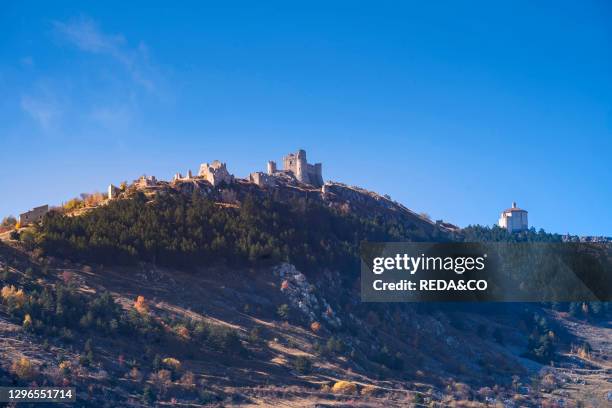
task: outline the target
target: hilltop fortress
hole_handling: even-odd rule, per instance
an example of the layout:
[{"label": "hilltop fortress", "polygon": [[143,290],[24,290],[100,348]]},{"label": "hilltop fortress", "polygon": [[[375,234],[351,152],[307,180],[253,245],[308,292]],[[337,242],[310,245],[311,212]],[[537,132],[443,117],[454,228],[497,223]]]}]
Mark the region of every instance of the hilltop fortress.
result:
[{"label": "hilltop fortress", "polygon": [[299,150],[298,152],[289,154],[283,157],[283,169],[278,171],[276,161],[267,161],[267,173],[259,172],[251,173],[249,177],[250,181],[262,187],[271,187],[276,185],[279,179],[292,180],[318,188],[323,187],[322,167],[322,163],[310,164],[307,162],[305,150]]},{"label": "hilltop fortress", "polygon": [[[389,197],[357,187],[331,181],[323,182],[322,163],[308,164],[305,149],[285,155],[282,160],[283,168],[278,169],[275,161],[267,161],[267,170],[254,172],[245,178],[234,177],[229,171],[226,164],[216,159],[210,163],[202,163],[196,175],[189,169],[184,177],[181,173],[176,173],[171,181],[161,180],[153,176],[143,175],[131,183],[124,182],[118,187],[113,184],[109,185],[107,199],[98,204],[107,204],[111,201],[128,197],[137,192],[141,192],[150,197],[158,194],[162,195],[174,192],[193,195],[196,191],[202,195],[210,198],[221,205],[236,206],[247,195],[255,195],[260,197],[273,196],[275,200],[286,201],[296,198],[319,201],[344,213],[349,212],[370,216],[377,214],[382,217],[400,219],[412,228],[427,232],[437,228],[444,231],[452,231],[458,228],[448,223],[434,222],[427,217],[417,214]],[[44,206],[21,215],[22,224],[39,222],[48,208]]]},{"label": "hilltop fortress", "polygon": [[[283,172],[291,173],[300,182],[312,185],[316,187],[323,187],[322,168],[322,163],[310,164],[307,162],[305,150],[300,150],[296,153],[291,153],[283,157]],[[275,161],[269,161],[267,167],[268,174],[273,176],[278,173]]]},{"label": "hilltop fortress", "polygon": [[[304,184],[316,188],[323,188],[322,163],[311,164],[307,162],[305,150],[299,150],[295,153],[290,153],[283,157],[283,169],[278,170],[275,161],[267,161],[267,172],[252,172],[246,180],[263,188],[277,186],[279,180],[296,184]],[[195,178],[189,169],[186,177],[177,172],[172,179],[172,183],[186,182],[198,180],[205,180],[213,187],[217,187],[223,184],[230,185],[235,181],[235,177],[229,173],[226,163],[215,160],[211,163],[202,163]],[[160,186],[162,182],[158,181],[154,176],[143,175],[131,184],[137,189],[154,189]],[[121,189],[111,184],[108,188],[108,199],[113,199],[119,196]]]},{"label": "hilltop fortress", "polygon": [[176,173],[170,182],[159,180],[152,176],[143,175],[129,186],[123,184],[120,189],[110,184],[108,198],[110,200],[122,197],[125,192],[139,190],[147,193],[164,192],[170,189],[189,194],[196,190],[225,204],[234,205],[244,193],[269,194],[273,192],[278,199],[284,200],[294,197],[305,197],[315,200],[320,200],[343,211],[354,211],[365,214],[380,211],[387,217],[406,216],[415,224],[428,231],[436,227],[446,231],[456,230],[457,226],[439,221],[435,222],[415,213],[404,206],[388,197],[356,187],[336,182],[324,182],[321,163],[308,163],[305,149],[296,152],[285,155],[282,159],[282,169],[278,169],[275,161],[271,160],[267,162],[266,171],[251,172],[246,178],[236,177],[230,173],[225,163],[218,160],[201,164],[197,175],[188,170],[186,174]]}]

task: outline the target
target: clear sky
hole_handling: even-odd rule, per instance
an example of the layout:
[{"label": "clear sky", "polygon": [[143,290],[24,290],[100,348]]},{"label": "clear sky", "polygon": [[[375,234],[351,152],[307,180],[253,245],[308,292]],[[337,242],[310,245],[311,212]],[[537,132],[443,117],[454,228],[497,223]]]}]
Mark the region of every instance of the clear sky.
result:
[{"label": "clear sky", "polygon": [[196,170],[200,162],[221,159],[237,177],[265,168],[266,161],[303,147],[310,161],[322,161],[324,178],[353,184],[387,194],[412,209],[464,226],[475,223],[492,225],[513,200],[528,211],[532,226],[560,233],[612,235],[612,5],[605,1],[417,2],[399,1],[341,2],[337,1],[187,2],[92,2],[3,2],[0,20],[0,215],[16,214],[40,203],[58,204],[83,192],[104,191],[110,182],[130,181],[145,173],[169,180],[176,171]]}]

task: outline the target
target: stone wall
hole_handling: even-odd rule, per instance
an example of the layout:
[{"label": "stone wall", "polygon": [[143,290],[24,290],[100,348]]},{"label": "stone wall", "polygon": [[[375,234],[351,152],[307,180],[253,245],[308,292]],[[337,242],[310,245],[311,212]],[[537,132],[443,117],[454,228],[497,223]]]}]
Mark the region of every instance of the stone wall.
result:
[{"label": "stone wall", "polygon": [[322,163],[310,164],[307,162],[306,153],[304,150],[300,150],[296,153],[290,153],[283,158],[283,169],[286,171],[291,171],[298,181],[318,187],[323,186],[322,169]]},{"label": "stone wall", "polygon": [[272,187],[276,185],[276,179],[274,176],[261,172],[255,172],[250,174],[249,179],[252,182],[256,184],[261,187]]},{"label": "stone wall", "polygon": [[190,180],[193,178],[192,171],[188,169],[187,176],[183,176],[182,173],[176,173],[173,177],[173,181],[179,181]]},{"label": "stone wall", "polygon": [[26,212],[19,215],[19,222],[21,226],[22,226],[41,221],[44,216],[49,210],[48,204],[42,206],[36,207],[31,210]]},{"label": "stone wall", "polygon": [[108,199],[113,199],[117,197],[119,192],[121,191],[120,189],[112,184],[110,184],[108,188]]},{"label": "stone wall", "polygon": [[277,169],[276,162],[272,161],[268,161],[267,166],[267,173],[268,175],[272,175],[277,172]]},{"label": "stone wall", "polygon": [[141,188],[152,187],[157,185],[157,180],[155,176],[149,176],[143,175],[137,180],[136,180],[134,184],[135,184],[137,188]]},{"label": "stone wall", "polygon": [[216,160],[211,163],[212,164],[206,163],[201,164],[199,172],[199,176],[205,178],[209,183],[215,187],[222,183],[231,184],[233,181],[233,176],[227,171],[226,164]]}]

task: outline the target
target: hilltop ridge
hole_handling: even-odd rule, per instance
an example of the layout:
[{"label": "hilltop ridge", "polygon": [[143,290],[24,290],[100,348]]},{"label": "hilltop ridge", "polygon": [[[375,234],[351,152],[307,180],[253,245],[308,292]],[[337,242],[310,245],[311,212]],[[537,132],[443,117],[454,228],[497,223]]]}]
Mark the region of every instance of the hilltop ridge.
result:
[{"label": "hilltop ridge", "polygon": [[[201,175],[162,180],[144,176],[134,182],[109,189],[109,196],[87,196],[44,214],[41,221],[8,233],[0,244],[0,381],[23,385],[34,380],[46,384],[76,384],[84,406],[157,406],[182,404],[186,406],[350,404],[377,406],[540,406],[546,401],[580,400],[592,392],[594,402],[603,400],[602,385],[611,368],[606,356],[612,344],[599,340],[610,334],[608,305],[571,303],[553,306],[530,304],[459,304],[366,303],[360,301],[359,252],[360,242],[493,240],[561,241],[561,237],[531,230],[513,234],[502,228],[472,227],[460,230],[449,224],[434,222],[381,194],[329,180],[318,186],[297,179],[291,170],[241,179],[228,174],[226,164],[216,161],[202,165]],[[582,378],[589,378],[589,388],[570,388]]]},{"label": "hilltop ridge", "polygon": [[216,160],[211,163],[203,163],[195,177],[190,169],[185,177],[178,172],[170,182],[162,181],[153,176],[143,176],[136,180],[129,186],[125,185],[120,189],[111,184],[108,191],[108,199],[120,198],[123,192],[141,191],[148,193],[175,191],[185,193],[197,192],[206,197],[228,204],[232,204],[240,200],[245,194],[270,195],[278,199],[287,199],[301,197],[320,201],[338,209],[377,216],[403,217],[408,221],[431,232],[437,227],[447,233],[457,230],[456,225],[440,222],[434,223],[427,217],[418,214],[399,203],[390,199],[389,195],[383,195],[358,187],[331,181],[323,182],[322,163],[311,164],[307,162],[305,150],[298,150],[298,152],[286,155],[283,159],[283,169],[277,169],[276,161],[267,162],[267,172],[254,171],[247,178],[237,178],[228,171],[226,163]]},{"label": "hilltop ridge", "polygon": [[[159,194],[174,193],[191,194],[196,193],[221,203],[232,204],[239,203],[245,196],[250,194],[261,197],[273,197],[278,200],[285,201],[296,198],[305,198],[323,203],[328,206],[342,211],[374,216],[397,217],[402,218],[430,231],[436,228],[436,223],[384,195],[358,187],[338,182],[328,181],[319,188],[285,177],[278,177],[273,185],[261,186],[248,179],[234,178],[231,183],[224,183],[214,186],[202,177],[194,177],[190,179],[181,179],[168,182],[158,180],[153,184],[146,184],[136,181],[126,189],[125,193],[118,192],[112,199],[128,197],[139,191],[151,196]],[[448,232],[458,229],[450,224],[438,225],[438,227]]]},{"label": "hilltop ridge", "polygon": [[138,192],[152,198],[161,194],[197,194],[218,203],[231,206],[237,205],[248,195],[260,197],[271,197],[275,200],[285,201],[303,198],[316,201],[331,208],[342,212],[370,218],[392,219],[414,229],[422,229],[426,235],[447,235],[460,230],[454,225],[440,220],[433,222],[428,216],[416,213],[404,205],[393,200],[388,196],[344,183],[323,180],[321,163],[311,164],[306,161],[306,151],[300,150],[296,153],[290,153],[283,158],[283,169],[278,169],[274,161],[268,161],[266,173],[258,171],[251,173],[247,178],[237,178],[228,171],[226,163],[216,160],[211,163],[202,163],[196,176],[189,170],[186,176],[178,173],[169,181],[161,180],[154,176],[143,175],[131,183],[124,182],[118,187],[110,183],[105,197],[99,193],[89,194],[81,194],[83,200],[75,199],[70,200],[60,208],[51,208],[47,205],[40,206],[21,214],[19,218],[19,226],[40,222],[49,211],[60,210],[67,215],[79,216],[98,206],[107,204],[113,200],[131,197]]},{"label": "hilltop ridge", "polygon": [[101,202],[94,207],[69,211],[51,211],[35,230],[37,246],[46,254],[105,263],[148,261],[174,266],[194,265],[203,260],[222,259],[247,262],[268,258],[277,262],[290,260],[319,269],[333,264],[350,270],[357,260],[361,241],[435,241],[451,239],[452,233],[445,227],[438,225],[383,196],[338,183],[326,183],[320,188],[291,180],[278,179],[274,186],[259,186],[247,180],[237,179],[214,186],[202,177],[188,180],[137,182],[125,186],[110,199]]}]

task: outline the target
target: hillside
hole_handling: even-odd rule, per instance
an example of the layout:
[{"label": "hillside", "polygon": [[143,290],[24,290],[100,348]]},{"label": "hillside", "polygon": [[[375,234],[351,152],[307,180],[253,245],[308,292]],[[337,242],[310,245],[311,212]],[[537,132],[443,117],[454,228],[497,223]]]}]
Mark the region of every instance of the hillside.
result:
[{"label": "hillside", "polygon": [[[49,213],[40,227],[22,229],[18,241],[6,234],[0,246],[0,267],[3,290],[0,311],[0,381],[4,384],[69,384],[77,387],[80,406],[194,406],[208,405],[359,406],[543,406],[564,401],[565,406],[602,406],[609,387],[612,330],[608,305],[466,304],[368,304],[359,302],[358,251],[360,241],[420,241],[514,239],[497,230],[475,227],[461,231],[432,222],[384,196],[338,183],[329,183],[319,190],[290,180],[265,189],[243,180],[216,187],[198,179],[164,183],[148,188],[128,187],[115,199],[77,213]],[[527,240],[557,240],[553,235],[531,232],[518,237]]]}]

